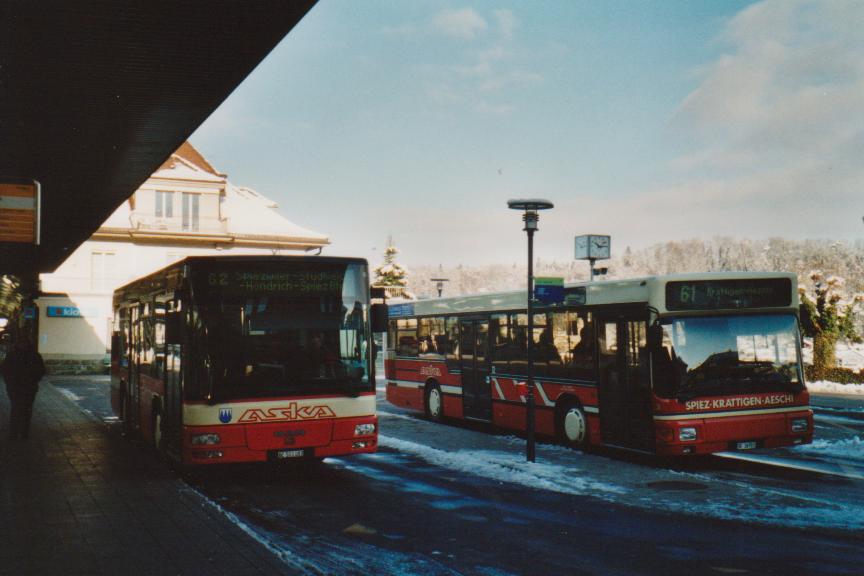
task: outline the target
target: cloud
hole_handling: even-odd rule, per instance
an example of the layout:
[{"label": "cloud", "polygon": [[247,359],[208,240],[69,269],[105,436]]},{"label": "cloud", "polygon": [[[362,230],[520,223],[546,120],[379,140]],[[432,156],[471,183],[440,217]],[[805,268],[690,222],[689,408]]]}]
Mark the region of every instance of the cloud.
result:
[{"label": "cloud", "polygon": [[864,23],[864,2],[807,2],[803,0],[769,0],[744,10],[729,22],[721,38],[729,50],[715,62],[705,67],[700,85],[683,101],[673,120],[675,126],[706,143],[720,145],[738,155],[744,147],[752,153],[754,161],[779,149],[806,152],[823,147],[826,141],[842,140],[864,128],[864,38],[860,31]]},{"label": "cloud", "polygon": [[518,21],[512,11],[504,9],[493,11],[497,23],[500,34],[507,39],[511,38],[515,29],[518,25]]},{"label": "cloud", "polygon": [[[638,200],[639,210],[664,220],[671,229],[707,235],[729,233],[755,237],[774,234],[786,236],[860,236],[860,215],[864,209],[861,187],[864,177],[864,51],[864,2],[809,2],[802,0],[767,0],[743,10],[728,22],[720,38],[725,53],[698,70],[699,85],[681,102],[670,124],[686,151],[669,164],[675,184],[659,185]],[[674,220],[676,214],[686,216],[686,222]]]},{"label": "cloud", "polygon": [[414,37],[420,32],[419,27],[413,24],[399,24],[401,25],[389,26],[385,26],[380,29],[381,33],[387,36],[406,38]]},{"label": "cloud", "polygon": [[433,19],[433,27],[438,31],[448,36],[459,38],[465,40],[472,40],[479,34],[481,34],[487,30],[488,26],[487,22],[481,15],[471,8],[464,8],[457,10],[445,10],[436,15]]},{"label": "cloud", "polygon": [[425,91],[430,100],[436,104],[466,108],[475,113],[498,116],[513,114],[517,109],[511,100],[510,93],[521,86],[540,82],[544,79],[537,72],[524,69],[519,62],[526,61],[526,54],[514,52],[514,31],[519,27],[519,20],[511,10],[497,10],[492,12],[493,34],[485,34],[491,28],[486,19],[473,9],[466,8],[459,10],[446,10],[437,14],[431,21],[430,29],[463,40],[476,40],[470,46],[462,49],[458,56],[446,64],[425,64],[417,67],[418,75],[424,79]]}]

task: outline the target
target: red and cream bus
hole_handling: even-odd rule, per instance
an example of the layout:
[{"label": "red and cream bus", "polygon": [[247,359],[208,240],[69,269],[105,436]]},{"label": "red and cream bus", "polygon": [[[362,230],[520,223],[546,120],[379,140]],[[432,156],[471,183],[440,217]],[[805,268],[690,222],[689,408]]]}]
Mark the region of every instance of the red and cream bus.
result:
[{"label": "red and cream bus", "polygon": [[365,260],[327,257],[232,256],[228,257],[190,257],[114,291],[115,326],[112,341],[112,405],[130,434],[137,435],[184,466],[216,463],[269,461],[294,458],[316,458],[376,451],[377,429],[370,323],[368,266]]},{"label": "red and cream bus", "polygon": [[[708,273],[664,276],[566,285],[562,302],[535,307],[533,346],[537,432],[575,446],[608,445],[665,455],[685,455],[811,443],[814,425],[804,382],[798,322],[797,279],[792,273]],[[391,304],[385,369],[388,401],[397,406],[425,411],[431,419],[453,418],[485,421],[506,429],[525,430],[527,326],[525,291]]]}]

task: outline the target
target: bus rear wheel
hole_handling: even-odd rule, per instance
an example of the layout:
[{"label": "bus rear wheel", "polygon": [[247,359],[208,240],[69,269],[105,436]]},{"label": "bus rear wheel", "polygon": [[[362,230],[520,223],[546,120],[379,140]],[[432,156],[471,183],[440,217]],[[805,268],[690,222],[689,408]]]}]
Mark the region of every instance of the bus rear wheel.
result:
[{"label": "bus rear wheel", "polygon": [[441,420],[443,416],[443,398],[440,387],[437,383],[433,382],[427,384],[425,395],[425,411],[428,418],[436,422]]},{"label": "bus rear wheel", "polygon": [[571,404],[565,405],[559,412],[558,427],[560,440],[565,444],[571,447],[583,450],[588,446],[589,431],[588,430],[588,422],[583,409],[577,404]]}]

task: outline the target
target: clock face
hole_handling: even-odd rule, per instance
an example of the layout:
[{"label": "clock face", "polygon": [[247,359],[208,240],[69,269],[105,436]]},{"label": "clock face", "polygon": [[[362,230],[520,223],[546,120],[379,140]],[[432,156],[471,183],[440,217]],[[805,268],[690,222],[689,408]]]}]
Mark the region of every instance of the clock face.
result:
[{"label": "clock face", "polygon": [[575,238],[575,259],[606,259],[610,258],[611,237],[607,235],[583,235]]},{"label": "clock face", "polygon": [[610,256],[610,236],[591,236],[590,254],[592,258],[603,259],[608,259]]}]

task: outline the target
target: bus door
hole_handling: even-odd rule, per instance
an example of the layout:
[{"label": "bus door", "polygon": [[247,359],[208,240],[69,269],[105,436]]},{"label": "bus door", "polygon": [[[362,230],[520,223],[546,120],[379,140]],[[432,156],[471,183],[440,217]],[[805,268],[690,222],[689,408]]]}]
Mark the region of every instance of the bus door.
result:
[{"label": "bus door", "polygon": [[125,411],[124,416],[124,426],[126,430],[135,430],[140,428],[140,376],[143,330],[143,323],[141,306],[137,304],[131,307],[131,324],[130,337],[128,342],[129,348],[129,370],[127,383]]},{"label": "bus door", "polygon": [[488,319],[467,319],[460,319],[460,344],[461,358],[460,363],[462,380],[463,402],[463,413],[464,417],[491,421],[492,411],[491,386],[489,382],[488,345],[488,337],[489,323]]},{"label": "bus door", "polygon": [[178,455],[182,445],[182,362],[181,334],[183,315],[179,312],[174,311],[172,305],[165,317],[165,345],[166,351],[165,360],[166,364],[165,377],[165,396],[163,420],[163,437],[169,450],[176,450]]},{"label": "bus door", "polygon": [[599,387],[598,392],[602,436],[604,443],[630,448],[649,451],[654,451],[654,432],[647,343],[646,321],[634,316],[603,316],[598,314]]}]

